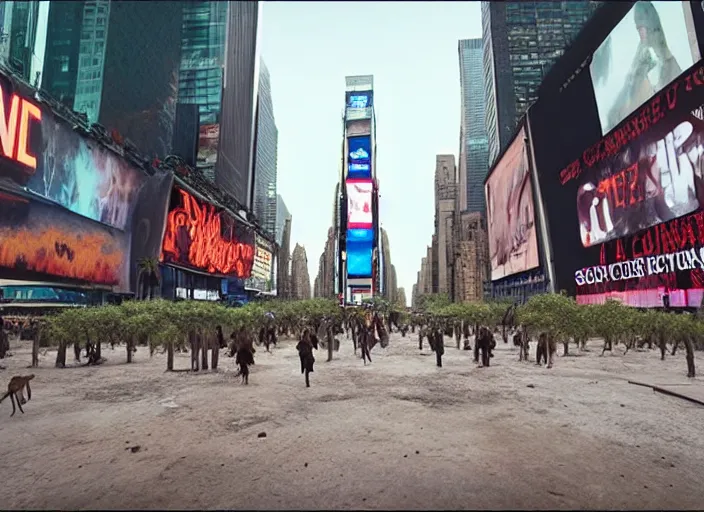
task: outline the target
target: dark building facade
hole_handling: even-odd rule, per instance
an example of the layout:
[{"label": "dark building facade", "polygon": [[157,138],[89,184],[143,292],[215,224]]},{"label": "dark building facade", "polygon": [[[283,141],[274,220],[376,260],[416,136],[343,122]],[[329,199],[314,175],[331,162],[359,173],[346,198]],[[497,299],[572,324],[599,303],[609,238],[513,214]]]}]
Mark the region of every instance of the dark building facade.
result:
[{"label": "dark building facade", "polygon": [[99,122],[109,130],[115,129],[128,138],[148,157],[163,157],[171,153],[176,108],[181,48],[182,2],[156,2],[122,1],[111,3],[100,109]]},{"label": "dark building facade", "polygon": [[510,2],[482,2],[482,26],[484,83],[486,107],[486,130],[488,139],[489,163],[493,162],[511,139],[517,122],[537,96],[538,88],[554,62],[561,56],[585,23],[602,2],[587,0],[565,2],[538,2],[534,1]]},{"label": "dark building facade", "polygon": [[219,129],[219,140],[217,161],[215,165],[215,183],[235,197],[243,206],[251,208],[252,204],[255,125],[256,125],[255,110],[258,91],[258,75],[259,59],[257,45],[259,24],[260,2],[227,2],[228,8],[223,81],[222,86],[222,102]]}]

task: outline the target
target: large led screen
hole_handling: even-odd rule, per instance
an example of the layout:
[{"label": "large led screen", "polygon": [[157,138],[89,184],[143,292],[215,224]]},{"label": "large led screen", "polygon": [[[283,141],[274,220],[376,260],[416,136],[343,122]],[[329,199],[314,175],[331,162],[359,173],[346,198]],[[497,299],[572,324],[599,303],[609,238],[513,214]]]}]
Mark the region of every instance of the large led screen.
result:
[{"label": "large led screen", "polygon": [[213,205],[203,202],[184,190],[175,188],[172,194],[163,243],[161,257],[162,262],[224,276],[247,278],[251,275],[255,252],[253,232],[223,211],[217,211]]},{"label": "large led screen", "polygon": [[[556,287],[576,296],[580,303],[600,303],[610,297],[636,307],[662,307],[662,296],[669,295],[671,306],[699,307],[704,291],[704,274],[702,270],[704,235],[704,122],[704,67],[701,62],[688,70],[625,120],[622,125],[603,138],[591,140],[580,147],[568,138],[579,132],[570,132],[571,121],[550,115],[566,107],[557,97],[549,109],[542,108],[538,101],[531,131],[536,155],[536,163],[551,241]],[[569,152],[571,160],[564,160]]]},{"label": "large led screen", "polygon": [[372,277],[372,242],[348,242],[346,247],[347,257],[347,272],[349,277]]},{"label": "large led screen", "polygon": [[346,106],[349,108],[360,109],[364,109],[373,106],[373,91],[347,91],[346,94]]},{"label": "large led screen", "polygon": [[597,49],[590,64],[590,72],[603,135],[608,133],[624,119],[701,58],[694,27],[690,2],[670,1],[638,1]]},{"label": "large led screen", "polygon": [[697,209],[699,205],[696,187],[701,187],[701,169],[698,169],[698,152],[702,150],[702,139],[704,135],[704,123],[694,117],[687,117],[668,131],[655,128],[626,144],[615,155],[598,158],[591,150],[586,153],[593,166],[582,169],[575,201],[582,244],[587,247],[633,234],[649,227],[680,217]]},{"label": "large led screen", "polygon": [[348,243],[361,242],[371,243],[374,238],[374,229],[347,229],[346,239]]},{"label": "large led screen", "polygon": [[0,179],[6,178],[34,193],[50,200],[77,214],[122,230],[129,229],[132,211],[146,176],[116,154],[74,131],[71,125],[54,116],[50,110],[37,107],[16,93],[10,95],[9,82],[5,82],[1,88],[0,116],[10,125],[7,138],[3,138],[3,163],[0,167]]},{"label": "large led screen", "polygon": [[360,136],[358,137],[348,137],[348,177],[354,179],[371,178],[371,138],[368,136]]},{"label": "large led screen", "polygon": [[537,233],[535,223],[534,208],[527,151],[525,140],[525,128],[521,128],[515,138],[494,168],[485,185],[488,222],[488,229],[492,280],[498,280],[510,275],[529,270],[539,266]]},{"label": "large led screen", "polygon": [[348,213],[347,225],[348,229],[372,229],[373,221],[372,203],[373,183],[369,180],[347,180],[346,185],[348,204],[347,215]]},{"label": "large led screen", "polygon": [[41,200],[0,191],[0,272],[15,279],[46,279],[55,278],[114,287],[117,292],[129,292],[129,237],[125,233],[74,214],[61,207]]}]

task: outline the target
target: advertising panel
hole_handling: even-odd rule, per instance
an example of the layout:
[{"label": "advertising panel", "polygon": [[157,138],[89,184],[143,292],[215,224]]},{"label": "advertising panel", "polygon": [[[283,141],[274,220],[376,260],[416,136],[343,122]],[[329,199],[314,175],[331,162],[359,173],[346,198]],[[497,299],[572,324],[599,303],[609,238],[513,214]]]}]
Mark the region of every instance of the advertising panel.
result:
[{"label": "advertising panel", "polygon": [[670,83],[684,71],[700,60],[701,56],[697,40],[690,2],[681,1],[638,1],[612,31],[594,53],[590,66],[592,84],[603,134],[608,133],[624,119]]},{"label": "advertising panel", "polygon": [[373,184],[371,180],[346,180],[346,186],[348,202],[347,217],[347,225],[348,229],[371,229],[373,225],[372,198],[373,190]]},{"label": "advertising panel", "polygon": [[369,243],[373,242],[374,236],[374,229],[348,229],[346,239],[349,242],[365,242]]},{"label": "advertising panel", "polygon": [[[704,67],[701,62],[688,70],[625,120],[624,124],[608,135],[572,153],[572,162],[564,161],[564,150],[552,134],[557,132],[569,138],[569,129],[559,124],[548,131],[537,123],[533,128],[537,165],[551,239],[557,287],[577,296],[579,303],[597,303],[613,297],[633,306],[644,307],[662,306],[662,295],[669,294],[671,306],[699,306],[704,288],[704,275],[698,262],[701,258],[700,249],[704,244],[704,219],[701,205],[704,197]],[[539,112],[539,118],[544,120],[548,112]]]},{"label": "advertising panel", "polygon": [[372,115],[373,97],[373,91],[348,91],[346,94],[346,110],[345,117],[346,121],[350,121],[366,119],[370,119]]},{"label": "advertising panel", "polygon": [[369,179],[371,176],[371,138],[368,136],[361,136],[357,137],[350,137],[347,139],[348,143],[348,178],[355,179]]},{"label": "advertising panel", "polygon": [[530,270],[539,266],[537,230],[536,230],[532,188],[525,135],[525,126],[519,130],[516,136],[494,168],[485,185],[492,282],[513,274]]},{"label": "advertising panel", "polygon": [[575,201],[582,244],[586,247],[630,235],[647,228],[682,216],[695,210],[699,207],[695,185],[701,188],[701,170],[696,168],[698,157],[694,158],[696,152],[702,150],[701,142],[704,135],[704,123],[695,118],[689,117],[666,132],[655,128],[626,144],[615,154],[596,161],[581,173]]},{"label": "advertising panel", "polygon": [[273,248],[271,244],[259,235],[255,235],[255,256],[251,275],[253,277],[267,281],[271,279],[271,275],[273,255]]},{"label": "advertising panel", "polygon": [[0,272],[5,271],[15,279],[36,279],[59,278],[114,287],[116,292],[129,292],[129,236],[120,231],[71,213],[62,207],[40,200],[0,191]]},{"label": "advertising panel", "polygon": [[241,225],[233,218],[225,212],[216,210],[215,206],[201,201],[186,191],[178,188],[173,188],[162,248],[161,262],[218,275],[245,278],[250,277],[254,260],[254,234],[248,227]]},{"label": "advertising panel", "polygon": [[9,88],[1,86],[0,117],[9,124],[7,134],[2,139],[0,179],[7,178],[30,191],[54,202],[77,214],[122,230],[129,229],[132,211],[137,201],[139,191],[144,183],[145,175],[119,156],[73,131],[68,123],[59,120],[48,109],[41,109],[29,101],[15,94],[9,94]]},{"label": "advertising panel", "polygon": [[348,241],[346,249],[347,249],[347,272],[349,277],[372,277],[372,242],[350,242]]},{"label": "advertising panel", "polygon": [[363,120],[356,120],[348,122],[346,126],[346,133],[347,137],[351,137],[368,136],[371,134],[371,119],[365,119]]},{"label": "advertising panel", "polygon": [[217,160],[219,139],[220,137],[220,124],[209,124],[200,126],[199,133],[199,138],[197,160],[197,166],[211,166],[216,164]]}]

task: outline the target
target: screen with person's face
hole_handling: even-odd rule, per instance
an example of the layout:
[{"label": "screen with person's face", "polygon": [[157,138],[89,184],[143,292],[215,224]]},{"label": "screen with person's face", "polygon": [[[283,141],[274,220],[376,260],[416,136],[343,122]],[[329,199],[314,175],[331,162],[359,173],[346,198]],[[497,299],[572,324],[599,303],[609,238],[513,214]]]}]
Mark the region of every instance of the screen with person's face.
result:
[{"label": "screen with person's face", "polygon": [[595,52],[590,65],[590,72],[603,135],[607,134],[629,115],[701,58],[689,2],[671,1],[638,1],[611,32]]}]

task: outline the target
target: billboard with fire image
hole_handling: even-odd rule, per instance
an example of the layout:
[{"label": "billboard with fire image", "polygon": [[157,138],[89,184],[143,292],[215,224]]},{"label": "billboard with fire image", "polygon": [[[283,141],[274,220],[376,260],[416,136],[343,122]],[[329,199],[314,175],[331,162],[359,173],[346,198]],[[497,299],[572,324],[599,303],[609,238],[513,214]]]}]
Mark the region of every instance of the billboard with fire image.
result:
[{"label": "billboard with fire image", "polygon": [[128,292],[130,271],[128,263],[130,241],[128,235],[120,231],[76,215],[58,206],[33,198],[0,191],[0,274],[17,279],[57,278],[112,287],[115,291]]},{"label": "billboard with fire image", "polygon": [[161,261],[165,263],[218,275],[245,278],[250,278],[255,254],[254,233],[247,227],[239,223],[231,216],[212,205],[198,199],[185,190],[174,188],[168,213],[161,255]]}]

